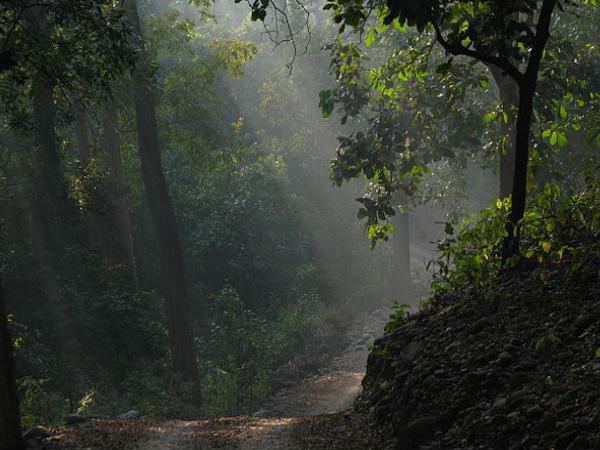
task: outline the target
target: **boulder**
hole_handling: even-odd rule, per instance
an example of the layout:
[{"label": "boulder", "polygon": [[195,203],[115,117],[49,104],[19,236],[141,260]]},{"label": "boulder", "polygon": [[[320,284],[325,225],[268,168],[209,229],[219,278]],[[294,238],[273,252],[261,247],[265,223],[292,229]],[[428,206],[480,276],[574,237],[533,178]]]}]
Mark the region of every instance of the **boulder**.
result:
[{"label": "boulder", "polygon": [[36,426],[27,430],[23,435],[23,439],[27,441],[31,440],[35,440],[39,441],[47,438],[51,435],[50,431],[46,428],[41,426]]},{"label": "boulder", "polygon": [[138,411],[134,410],[130,410],[122,414],[117,417],[119,419],[138,419],[142,416],[141,415]]}]

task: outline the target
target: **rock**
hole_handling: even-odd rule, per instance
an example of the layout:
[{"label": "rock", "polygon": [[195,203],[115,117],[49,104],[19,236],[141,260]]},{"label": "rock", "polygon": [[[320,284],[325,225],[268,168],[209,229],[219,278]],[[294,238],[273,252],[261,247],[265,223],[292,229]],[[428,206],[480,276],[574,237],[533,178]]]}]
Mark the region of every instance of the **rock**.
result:
[{"label": "rock", "polygon": [[404,348],[402,352],[401,357],[404,361],[409,362],[415,359],[415,358],[420,351],[423,345],[419,342],[411,342]]},{"label": "rock", "polygon": [[507,402],[506,398],[497,398],[494,402],[490,410],[491,413],[496,415],[501,414],[505,412],[507,407]]},{"label": "rock", "polygon": [[138,419],[142,416],[141,415],[138,411],[134,410],[130,410],[122,414],[117,417],[119,419]]},{"label": "rock", "polygon": [[423,384],[426,387],[430,389],[437,387],[437,386],[439,382],[438,378],[435,375],[431,374],[424,379]]},{"label": "rock", "polygon": [[37,426],[29,429],[23,434],[23,440],[42,440],[47,438],[51,435],[50,431],[46,428],[41,426]]},{"label": "rock", "polygon": [[515,357],[510,353],[506,351],[502,351],[498,356],[498,360],[501,366],[507,366],[509,365],[515,361]]},{"label": "rock", "polygon": [[587,314],[583,314],[578,317],[575,323],[575,330],[579,333],[587,328],[595,322],[599,320],[600,316],[597,311],[592,313]]},{"label": "rock", "polygon": [[568,445],[567,450],[581,450],[590,448],[590,443],[588,439],[584,434],[578,436]]},{"label": "rock", "polygon": [[509,381],[509,387],[514,390],[521,387],[528,382],[530,378],[528,373],[526,372],[515,372],[511,377]]},{"label": "rock", "polygon": [[520,390],[513,393],[508,397],[508,403],[509,409],[513,410],[520,405],[528,402],[533,396],[533,392],[525,387],[524,389]]},{"label": "rock", "polygon": [[513,369],[517,372],[528,372],[533,371],[536,367],[536,366],[533,362],[527,361],[520,361]]},{"label": "rock", "polygon": [[[569,432],[560,434],[556,440],[555,445],[556,450],[562,450],[568,448],[573,441],[577,438],[579,433],[576,431],[571,431]],[[579,450],[583,450],[586,448],[578,449]]]},{"label": "rock", "polygon": [[84,423],[89,421],[92,419],[88,416],[84,416],[79,414],[70,414],[66,416],[65,415],[64,420],[67,425],[72,425],[80,423]]},{"label": "rock", "polygon": [[516,346],[512,344],[506,344],[503,346],[503,350],[513,354],[515,354],[519,352],[519,347]]},{"label": "rock", "polygon": [[438,420],[436,416],[423,416],[415,419],[408,423],[406,431],[409,435],[413,436],[417,436],[421,435],[426,432],[431,431],[432,428],[434,428]]},{"label": "rock", "polygon": [[463,345],[462,344],[460,341],[456,340],[446,346],[445,351],[447,353],[453,353],[459,348]]},{"label": "rock", "polygon": [[469,333],[471,334],[475,334],[484,329],[484,328],[488,328],[493,326],[493,324],[488,317],[483,317],[475,322],[469,329]]},{"label": "rock", "polygon": [[526,415],[532,417],[540,417],[544,415],[544,411],[542,407],[539,405],[534,405],[534,406],[527,409],[526,411]]}]

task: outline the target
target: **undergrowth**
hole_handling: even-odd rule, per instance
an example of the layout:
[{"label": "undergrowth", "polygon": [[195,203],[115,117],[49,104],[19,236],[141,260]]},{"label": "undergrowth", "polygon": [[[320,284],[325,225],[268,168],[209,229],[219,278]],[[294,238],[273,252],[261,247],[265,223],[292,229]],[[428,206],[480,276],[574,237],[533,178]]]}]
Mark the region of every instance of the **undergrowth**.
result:
[{"label": "undergrowth", "polygon": [[[510,198],[495,201],[493,205],[459,222],[445,222],[446,237],[438,242],[439,255],[426,266],[433,271],[432,294],[425,304],[431,304],[449,292],[457,292],[468,289],[474,291],[480,299],[492,297],[499,275],[504,271],[519,271],[526,267],[531,270],[537,282],[547,283],[555,272],[560,272],[569,279],[592,277],[597,280],[600,275],[600,183],[597,165],[589,164],[583,170],[585,185],[580,192],[570,195],[564,194],[558,185],[549,183],[537,192],[531,192],[524,218],[520,223],[520,241],[519,254],[507,261],[502,262],[502,242],[507,235],[506,226],[511,205]],[[391,333],[405,322],[408,316],[405,305],[397,304],[385,331]]]}]

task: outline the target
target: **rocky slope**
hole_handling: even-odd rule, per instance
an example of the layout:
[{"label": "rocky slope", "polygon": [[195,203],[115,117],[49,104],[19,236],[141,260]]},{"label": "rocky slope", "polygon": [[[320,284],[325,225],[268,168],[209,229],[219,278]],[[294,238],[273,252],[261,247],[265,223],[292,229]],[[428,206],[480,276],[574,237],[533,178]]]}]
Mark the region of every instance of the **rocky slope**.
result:
[{"label": "rocky slope", "polygon": [[361,408],[375,431],[375,449],[414,449],[583,450],[600,448],[600,355],[600,286],[597,269],[571,273],[559,267],[543,269],[522,267],[502,275],[496,282],[493,292],[482,295],[470,290],[441,297],[394,332],[377,340],[375,350],[369,357]]}]

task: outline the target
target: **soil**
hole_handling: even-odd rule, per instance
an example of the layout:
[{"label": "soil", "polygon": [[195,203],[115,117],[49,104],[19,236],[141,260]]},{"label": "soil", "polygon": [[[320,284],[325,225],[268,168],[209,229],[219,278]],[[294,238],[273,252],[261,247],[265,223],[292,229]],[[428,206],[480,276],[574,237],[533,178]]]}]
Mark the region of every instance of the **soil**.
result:
[{"label": "soil", "polygon": [[274,395],[263,408],[251,416],[227,417],[214,420],[172,421],[99,419],[54,430],[52,436],[36,446],[48,450],[176,450],[234,450],[341,449],[347,450],[366,449],[366,424],[363,416],[349,410],[360,391],[368,355],[368,344],[383,333],[383,326],[389,314],[385,309],[359,315],[348,328],[343,343],[344,351],[317,374],[290,388],[283,389]]}]

